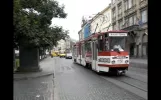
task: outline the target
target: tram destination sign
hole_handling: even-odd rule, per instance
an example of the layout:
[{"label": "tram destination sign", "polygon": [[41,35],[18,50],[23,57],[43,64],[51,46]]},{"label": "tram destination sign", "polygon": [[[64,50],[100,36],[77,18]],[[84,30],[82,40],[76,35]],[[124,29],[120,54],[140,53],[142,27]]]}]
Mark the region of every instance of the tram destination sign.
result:
[{"label": "tram destination sign", "polygon": [[110,37],[115,36],[127,36],[127,33],[109,33],[109,36],[112,36]]}]

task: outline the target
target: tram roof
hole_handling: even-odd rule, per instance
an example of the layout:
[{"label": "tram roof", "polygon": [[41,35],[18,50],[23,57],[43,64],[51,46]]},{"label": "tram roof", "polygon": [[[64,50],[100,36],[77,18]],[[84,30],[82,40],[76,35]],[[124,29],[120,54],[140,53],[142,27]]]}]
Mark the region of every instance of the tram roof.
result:
[{"label": "tram roof", "polygon": [[102,35],[106,33],[128,33],[128,31],[122,30],[112,30],[110,31],[97,33],[91,35],[87,38],[81,41],[77,42],[74,46],[78,45],[83,42],[86,41],[88,41],[94,37],[99,37],[97,36]]}]

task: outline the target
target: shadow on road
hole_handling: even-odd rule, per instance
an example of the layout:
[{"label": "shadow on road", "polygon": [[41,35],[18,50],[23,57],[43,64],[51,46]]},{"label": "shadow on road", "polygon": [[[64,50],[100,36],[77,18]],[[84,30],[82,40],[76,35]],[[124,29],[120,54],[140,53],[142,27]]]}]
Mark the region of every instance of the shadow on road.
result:
[{"label": "shadow on road", "polygon": [[103,76],[115,78],[119,78],[118,77],[120,78],[125,76],[127,74],[123,75],[125,74],[121,75],[116,75],[116,73],[110,73],[112,72],[108,73],[102,72],[101,73],[97,73],[98,75]]}]

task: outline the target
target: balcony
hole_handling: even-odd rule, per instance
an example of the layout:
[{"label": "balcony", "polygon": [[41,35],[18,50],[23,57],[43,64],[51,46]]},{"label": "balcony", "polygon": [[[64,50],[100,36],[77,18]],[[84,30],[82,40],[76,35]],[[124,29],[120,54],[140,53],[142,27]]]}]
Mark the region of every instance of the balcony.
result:
[{"label": "balcony", "polygon": [[125,16],[127,16],[135,12],[136,10],[136,5],[133,5],[132,7],[124,11],[125,12]]},{"label": "balcony", "polygon": [[147,0],[142,0],[144,1],[140,1],[140,9],[141,9],[147,6],[148,5]]},{"label": "balcony", "polygon": [[133,26],[130,26],[123,28],[123,30],[132,31],[141,29],[139,27],[139,25],[131,25]]}]

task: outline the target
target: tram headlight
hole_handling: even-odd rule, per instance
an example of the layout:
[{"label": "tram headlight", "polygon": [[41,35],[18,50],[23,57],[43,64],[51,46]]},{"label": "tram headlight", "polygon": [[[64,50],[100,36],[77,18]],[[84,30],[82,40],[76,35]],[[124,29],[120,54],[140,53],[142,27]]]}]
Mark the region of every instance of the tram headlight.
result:
[{"label": "tram headlight", "polygon": [[115,64],[115,61],[113,59],[112,64]]},{"label": "tram headlight", "polygon": [[126,65],[129,61],[127,60],[125,60]]}]

